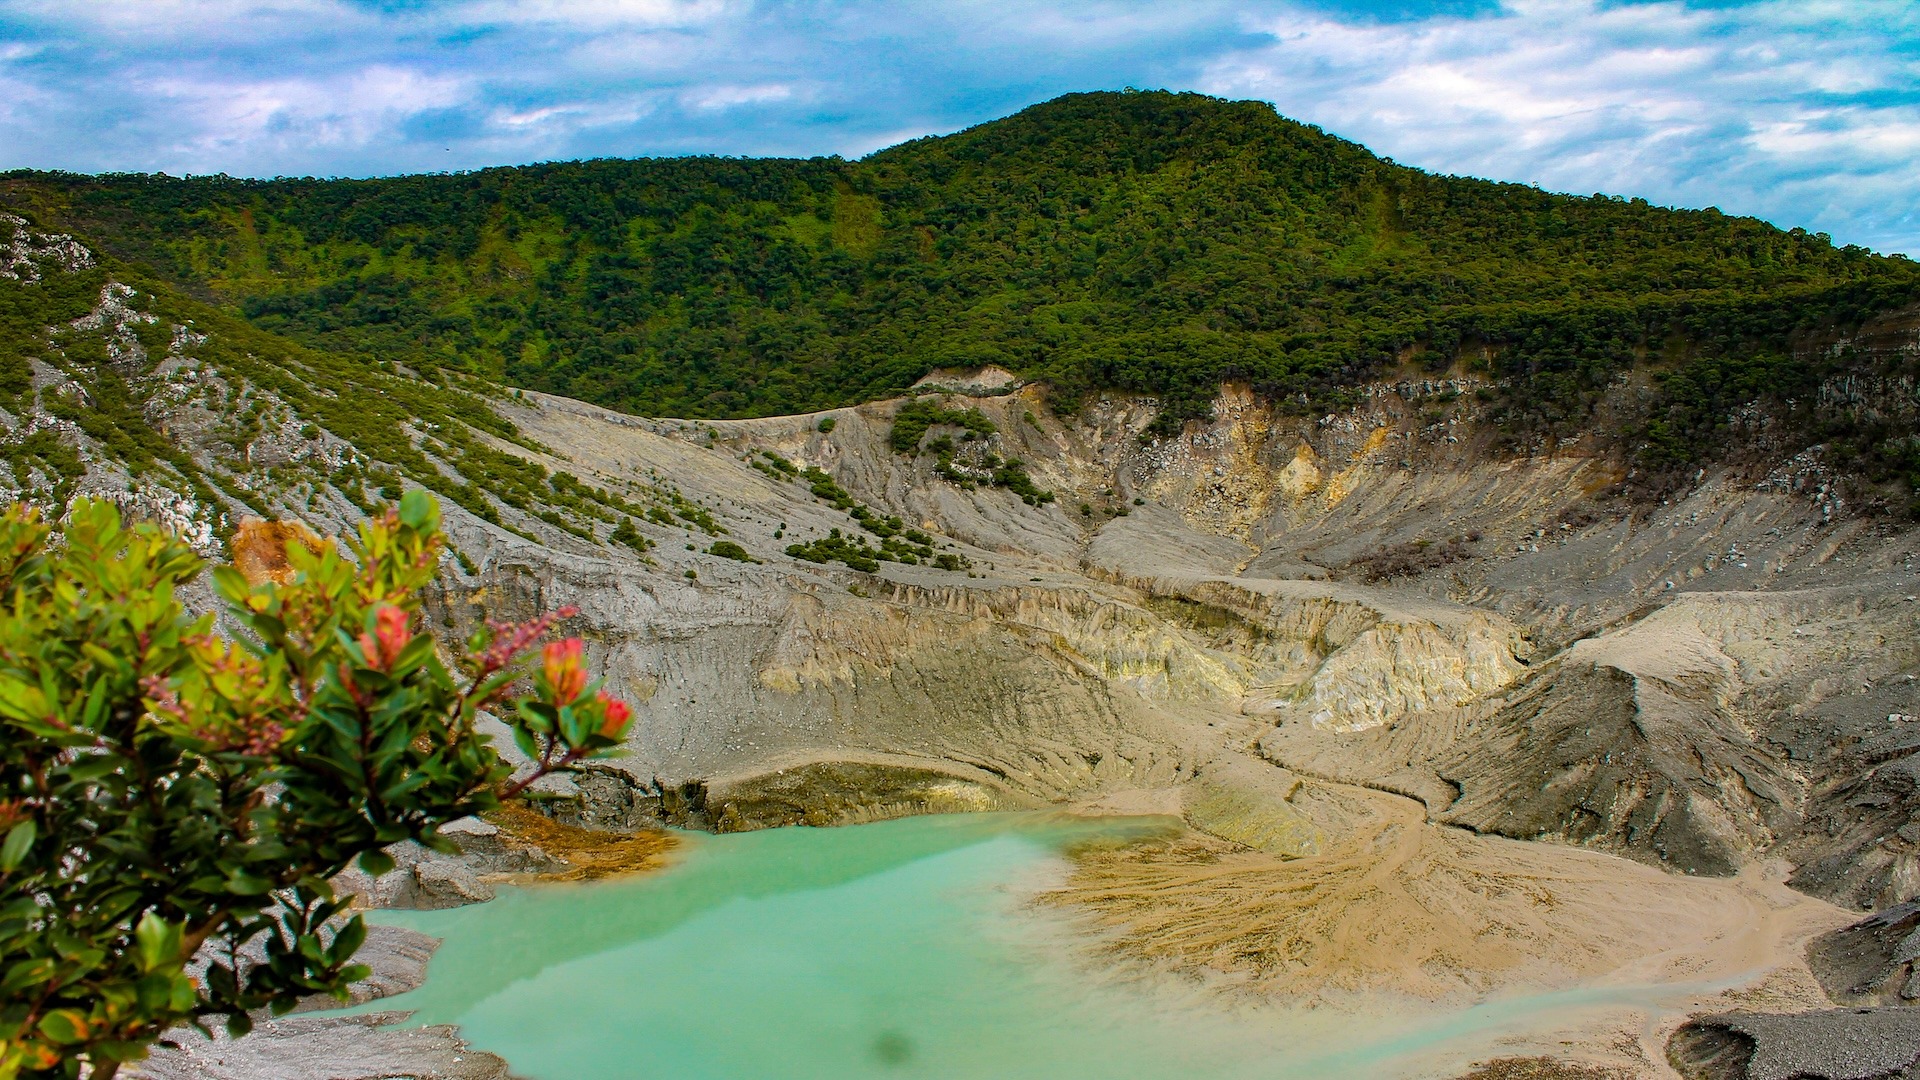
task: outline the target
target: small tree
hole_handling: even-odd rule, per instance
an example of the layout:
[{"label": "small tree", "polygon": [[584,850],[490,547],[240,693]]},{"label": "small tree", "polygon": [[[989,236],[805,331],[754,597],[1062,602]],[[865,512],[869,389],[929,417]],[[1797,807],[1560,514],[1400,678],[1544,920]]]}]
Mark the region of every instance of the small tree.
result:
[{"label": "small tree", "polygon": [[[245,1033],[250,1010],[286,1011],[302,996],[344,993],[368,969],[351,961],[366,932],[328,883],[352,862],[377,875],[393,866],[382,848],[403,840],[451,851],[438,826],[523,793],[532,781],[618,746],[630,711],[589,684],[578,639],[548,643],[530,697],[512,694],[524,657],[548,634],[555,615],[522,624],[487,623],[447,664],[419,623],[419,590],[434,577],[442,544],[435,502],[417,490],[361,527],[349,559],[333,545],[288,545],[292,583],[252,586],[230,567],[211,572],[229,614],[248,634],[226,641],[210,616],[188,618],[175,593],[203,569],[186,545],[147,524],[126,529],[110,504],[78,500],[58,545],[32,511],[17,506],[0,518],[0,907],[0,1078],[110,1078],[173,1026],[224,1017],[229,1031]],[[517,779],[475,726],[483,712],[505,721],[534,767]]]}]

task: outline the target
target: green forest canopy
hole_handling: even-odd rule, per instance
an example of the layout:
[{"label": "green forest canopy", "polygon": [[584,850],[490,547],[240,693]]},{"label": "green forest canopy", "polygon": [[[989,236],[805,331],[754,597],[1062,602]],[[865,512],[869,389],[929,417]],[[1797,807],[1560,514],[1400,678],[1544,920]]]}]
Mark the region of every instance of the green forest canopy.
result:
[{"label": "green forest canopy", "polygon": [[[1062,409],[1103,387],[1160,395],[1172,420],[1201,415],[1222,380],[1244,380],[1269,397],[1317,409],[1409,355],[1443,368],[1465,353],[1508,382],[1497,411],[1508,431],[1553,434],[1580,427],[1616,373],[1644,361],[1679,371],[1664,412],[1639,433],[1652,463],[1677,463],[1711,442],[1729,393],[1797,394],[1821,373],[1785,359],[1796,332],[1845,325],[1920,299],[1920,264],[1712,210],[1672,210],[1610,196],[1578,197],[1406,168],[1256,103],[1163,92],[1073,94],[953,135],[920,139],[857,160],[692,158],[582,161],[375,180],[250,179],[14,172],[0,177],[0,199],[313,347],[471,373],[649,415],[735,418],[837,407],[897,392],[934,367],[994,363],[1050,384]],[[1861,452],[1887,463],[1903,451],[1871,432]]]}]

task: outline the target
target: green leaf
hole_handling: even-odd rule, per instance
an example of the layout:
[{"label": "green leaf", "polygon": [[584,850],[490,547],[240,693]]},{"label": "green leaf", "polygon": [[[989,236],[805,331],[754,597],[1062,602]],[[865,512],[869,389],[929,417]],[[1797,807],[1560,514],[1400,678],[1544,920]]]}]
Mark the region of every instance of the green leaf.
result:
[{"label": "green leaf", "polygon": [[528,728],[534,732],[544,734],[552,731],[558,714],[556,709],[551,705],[531,699],[524,699],[516,703],[516,709]]},{"label": "green leaf", "polygon": [[119,688],[115,686],[107,679],[101,678],[93,682],[86,696],[79,718],[79,726],[85,730],[98,731],[114,706]]},{"label": "green leaf", "polygon": [[183,974],[176,973],[171,980],[172,992],[169,1004],[174,1012],[185,1013],[194,1007],[197,996],[196,989],[192,981]]},{"label": "green leaf", "polygon": [[86,1040],[89,1028],[84,1014],[72,1009],[60,1009],[49,1012],[39,1023],[39,1032],[53,1043],[60,1045],[71,1045]]},{"label": "green leaf", "polygon": [[381,792],[381,799],[389,804],[399,804],[405,796],[431,782],[432,777],[424,772],[412,772],[397,783],[389,786]]},{"label": "green leaf", "polygon": [[569,748],[580,746],[585,740],[590,730],[587,719],[570,706],[564,706],[559,711],[559,729],[562,741]]},{"label": "green leaf", "polygon": [[135,985],[136,997],[139,1008],[150,1014],[158,1012],[166,1008],[173,996],[173,979],[165,974],[149,974],[139,979]]},{"label": "green leaf", "polygon": [[34,819],[28,818],[14,825],[8,832],[4,842],[0,844],[0,871],[10,872],[18,866],[30,849],[37,835],[37,826]]},{"label": "green leaf", "polygon": [[374,849],[362,853],[359,857],[358,862],[361,869],[372,877],[379,877],[393,870],[396,864],[392,857],[382,850]]},{"label": "green leaf", "polygon": [[89,640],[81,645],[82,651],[92,662],[104,671],[122,673],[128,670],[129,666],[123,657]]},{"label": "green leaf", "polygon": [[0,1040],[14,1040],[24,1031],[29,1014],[29,1006],[23,1003],[13,1003],[0,1008]]},{"label": "green leaf", "polygon": [[364,942],[367,935],[367,929],[363,918],[356,915],[340,928],[328,950],[328,954],[331,962],[338,964],[350,959]]},{"label": "green leaf", "polygon": [[208,966],[205,976],[211,999],[215,1001],[226,1001],[235,998],[239,992],[239,984],[232,968],[216,962]]},{"label": "green leaf", "polygon": [[394,678],[403,678],[406,674],[423,665],[435,656],[436,641],[431,634],[423,633],[415,637],[403,650],[394,665]]},{"label": "green leaf", "polygon": [[252,896],[263,895],[271,891],[273,886],[271,882],[242,870],[237,869],[229,873],[226,882],[226,887],[235,894],[243,896]]},{"label": "green leaf", "polygon": [[8,968],[4,977],[0,979],[0,994],[12,994],[26,987],[49,982],[55,976],[56,962],[50,957],[39,957],[18,962]]},{"label": "green leaf", "polygon": [[11,676],[0,677],[0,715],[24,721],[34,721],[43,720],[49,712],[47,695],[41,689]]},{"label": "green leaf", "polygon": [[118,756],[107,754],[95,754],[78,761],[67,770],[69,780],[81,782],[90,782],[117,772],[127,764]]},{"label": "green leaf", "polygon": [[281,619],[263,613],[254,613],[249,616],[249,624],[268,646],[278,647],[286,638],[286,631],[284,623]]},{"label": "green leaf", "polygon": [[178,962],[182,944],[182,925],[164,920],[148,911],[136,926],[135,935],[141,970],[150,974]]},{"label": "green leaf", "polygon": [[523,726],[515,725],[511,730],[516,745],[524,756],[530,760],[538,760],[540,753],[540,749],[532,733]]},{"label": "green leaf", "polygon": [[420,532],[431,531],[437,527],[440,515],[437,503],[424,489],[414,488],[403,495],[399,505],[400,521],[406,526]]},{"label": "green leaf", "polygon": [[230,566],[215,566],[212,571],[216,590],[223,598],[235,604],[241,604],[251,595],[252,587],[239,571]]}]

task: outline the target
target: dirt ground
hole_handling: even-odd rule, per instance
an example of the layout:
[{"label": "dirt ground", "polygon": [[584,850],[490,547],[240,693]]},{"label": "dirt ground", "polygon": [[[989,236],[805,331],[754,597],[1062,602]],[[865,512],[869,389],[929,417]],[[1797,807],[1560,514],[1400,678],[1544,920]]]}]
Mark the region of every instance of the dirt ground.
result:
[{"label": "dirt ground", "polygon": [[1274,1000],[1336,1008],[1367,1008],[1382,995],[1452,1007],[1513,995],[1592,988],[1605,1004],[1550,1010],[1502,1036],[1497,1058],[1484,1054],[1469,1076],[1479,1080],[1608,1080],[1615,1077],[1670,1076],[1661,1051],[1667,1032],[1694,1009],[1720,1007],[1809,1008],[1826,1004],[1801,955],[1807,938],[1852,920],[1849,912],[1786,888],[1783,863],[1758,864],[1736,878],[1690,878],[1591,850],[1489,837],[1427,823],[1420,804],[1400,796],[1348,785],[1308,781],[1310,790],[1295,797],[1324,829],[1321,851],[1297,857],[1253,851],[1193,831],[1124,848],[1079,852],[1066,884],[1041,899],[1083,915],[1115,953],[1191,972],[1233,974],[1224,984]]}]

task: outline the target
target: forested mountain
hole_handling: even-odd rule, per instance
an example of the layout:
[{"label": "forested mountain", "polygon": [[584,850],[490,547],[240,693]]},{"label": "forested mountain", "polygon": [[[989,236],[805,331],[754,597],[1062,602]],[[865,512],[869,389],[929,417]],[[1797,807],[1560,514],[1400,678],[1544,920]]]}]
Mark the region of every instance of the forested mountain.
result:
[{"label": "forested mountain", "polygon": [[[645,414],[719,418],[803,411],[885,396],[938,366],[997,363],[1050,384],[1062,410],[1101,387],[1151,393],[1167,401],[1166,423],[1202,414],[1220,382],[1233,378],[1306,409],[1333,406],[1359,381],[1406,360],[1440,370],[1462,362],[1498,382],[1500,426],[1509,433],[1546,438],[1580,428],[1617,374],[1642,362],[1662,373],[1665,403],[1633,433],[1648,464],[1679,464],[1713,442],[1728,409],[1756,397],[1800,400],[1827,370],[1788,358],[1798,335],[1847,327],[1920,298],[1920,265],[1750,219],[1424,173],[1278,115],[1268,106],[1186,93],[1073,94],[951,136],[918,139],[857,161],[696,158],[586,161],[374,180],[257,180],[15,172],[0,178],[0,202],[311,347],[481,375]],[[1881,430],[1842,432],[1876,471],[1913,471],[1920,452]]]}]

